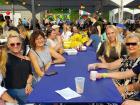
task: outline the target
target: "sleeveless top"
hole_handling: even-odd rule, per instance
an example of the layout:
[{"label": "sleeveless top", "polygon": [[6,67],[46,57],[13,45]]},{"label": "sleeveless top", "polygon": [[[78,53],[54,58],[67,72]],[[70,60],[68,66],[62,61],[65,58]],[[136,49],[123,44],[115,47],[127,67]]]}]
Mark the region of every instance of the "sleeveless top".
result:
[{"label": "sleeveless top", "polygon": [[46,44],[48,47],[54,47],[58,44],[58,40],[56,39],[53,40],[48,38]]},{"label": "sleeveless top", "polygon": [[[45,65],[52,61],[51,57],[50,52],[47,46],[44,47],[46,48],[42,51],[34,51],[32,48],[31,50],[36,56],[37,57],[37,61],[39,65],[40,68],[44,68],[44,65]],[[45,64],[43,64],[43,63],[44,63]]]},{"label": "sleeveless top", "polygon": [[5,83],[5,87],[8,89],[21,89],[26,87],[27,80],[30,74],[31,75],[32,75],[32,71],[31,62],[27,60],[23,59],[20,58],[10,53],[8,53],[8,60],[6,66],[6,72]]}]

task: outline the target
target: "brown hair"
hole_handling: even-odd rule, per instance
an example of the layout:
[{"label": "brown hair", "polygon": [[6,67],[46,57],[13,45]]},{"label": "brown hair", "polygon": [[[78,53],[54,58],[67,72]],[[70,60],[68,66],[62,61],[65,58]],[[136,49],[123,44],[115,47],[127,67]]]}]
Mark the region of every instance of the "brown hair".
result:
[{"label": "brown hair", "polygon": [[36,46],[35,42],[36,38],[40,35],[45,39],[45,36],[43,32],[39,30],[35,30],[31,35],[30,39],[30,43],[31,47],[35,50]]},{"label": "brown hair", "polygon": [[49,37],[54,29],[50,28],[46,31],[46,36]]}]

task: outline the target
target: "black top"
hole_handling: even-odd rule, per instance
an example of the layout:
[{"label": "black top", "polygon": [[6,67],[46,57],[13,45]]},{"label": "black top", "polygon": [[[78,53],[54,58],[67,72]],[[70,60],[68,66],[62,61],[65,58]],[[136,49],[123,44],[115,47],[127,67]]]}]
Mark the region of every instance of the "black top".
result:
[{"label": "black top", "polygon": [[101,23],[98,21],[96,21],[96,22],[92,24],[91,33],[92,34],[98,35],[98,31],[97,26],[100,26],[101,28]]},{"label": "black top", "polygon": [[31,62],[27,60],[23,59],[20,58],[16,56],[11,54],[12,53],[8,53],[8,61],[6,65],[6,70],[7,70],[6,72],[5,85],[7,89],[18,89],[25,88],[27,81],[28,78],[30,74],[32,74]]},{"label": "black top", "polygon": [[107,63],[108,62],[109,63],[114,61],[122,57],[122,56],[127,54],[127,52],[126,48],[124,44],[121,44],[121,48],[120,57],[116,51],[115,47],[112,47],[110,50],[110,54],[109,58],[106,54],[106,42],[103,42],[101,45],[101,46],[98,52],[97,53],[97,57],[101,56],[105,56],[104,57]]},{"label": "black top", "polygon": [[140,64],[136,66],[132,69],[135,74],[140,74]]},{"label": "black top", "polygon": [[23,54],[24,55],[26,55],[26,52],[27,48],[26,48],[28,44],[29,46],[29,40],[26,36],[26,38],[21,38],[22,40]]}]

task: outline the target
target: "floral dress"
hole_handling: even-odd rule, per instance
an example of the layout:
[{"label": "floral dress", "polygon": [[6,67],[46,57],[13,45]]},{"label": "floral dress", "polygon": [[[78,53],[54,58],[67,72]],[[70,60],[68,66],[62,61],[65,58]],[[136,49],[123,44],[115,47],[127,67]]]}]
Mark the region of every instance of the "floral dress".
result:
[{"label": "floral dress", "polygon": [[[124,56],[122,57],[123,61],[121,63],[121,68],[120,66],[119,71],[123,72],[129,69],[129,70],[136,66],[136,65],[140,64],[140,57],[134,60],[130,60],[129,57],[130,56]],[[119,80],[115,80],[115,82],[118,86],[122,86],[127,85],[134,83],[139,82],[138,78],[138,74],[137,76],[126,79]],[[139,92],[134,91],[132,92],[127,92],[125,98],[129,98],[132,97],[138,93]]]}]

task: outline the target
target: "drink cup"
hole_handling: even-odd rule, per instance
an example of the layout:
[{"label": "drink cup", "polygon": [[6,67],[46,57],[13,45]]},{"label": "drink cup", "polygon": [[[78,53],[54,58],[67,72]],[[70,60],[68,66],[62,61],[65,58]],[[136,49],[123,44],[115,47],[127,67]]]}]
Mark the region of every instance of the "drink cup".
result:
[{"label": "drink cup", "polygon": [[90,79],[94,81],[96,81],[96,77],[98,72],[96,71],[90,71]]},{"label": "drink cup", "polygon": [[[5,105],[19,105],[15,103],[12,103],[6,102]],[[1,105],[1,104],[0,103],[0,105]]]},{"label": "drink cup", "polygon": [[81,94],[84,92],[84,89],[85,77],[75,77],[76,92],[78,93]]}]

